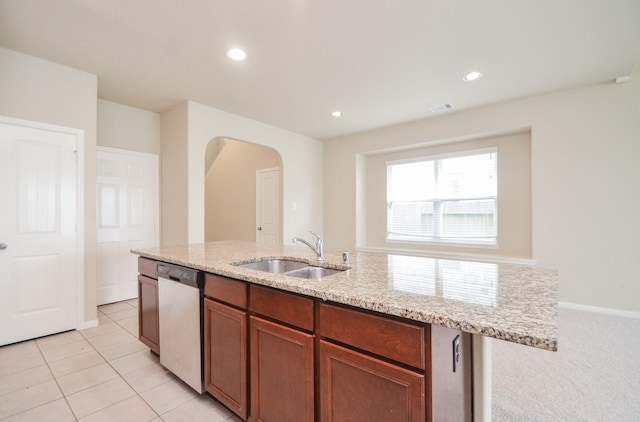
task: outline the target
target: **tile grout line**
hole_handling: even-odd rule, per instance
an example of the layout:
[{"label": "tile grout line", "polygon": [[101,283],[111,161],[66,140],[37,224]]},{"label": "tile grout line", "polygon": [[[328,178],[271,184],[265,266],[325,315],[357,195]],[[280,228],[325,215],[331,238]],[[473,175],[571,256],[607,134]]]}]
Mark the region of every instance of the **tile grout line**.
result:
[{"label": "tile grout line", "polygon": [[[92,347],[105,361],[118,375],[123,382],[128,385],[135,394],[132,396],[112,404],[106,407],[110,407],[121,402],[129,399],[132,397],[137,396],[151,409],[155,416],[152,420],[156,418],[162,418],[155,410],[141,395],[117,370],[102,354],[99,350],[98,350],[91,344]],[[114,322],[124,330],[128,332],[125,328],[120,325],[117,321],[110,320]],[[129,356],[138,352],[133,352],[118,358]],[[108,314],[103,313],[107,317],[108,319]],[[151,353],[151,351],[149,350],[146,352]],[[99,412],[99,410],[93,413]],[[128,306],[132,306],[130,305],[127,303]],[[107,409],[104,408],[100,410]]]},{"label": "tile grout line", "polygon": [[[83,353],[72,355],[52,362],[48,362],[40,345],[37,341],[39,339],[31,339],[34,343],[36,347],[55,383],[62,397],[50,401],[8,416],[7,418],[15,416],[49,404],[63,398],[76,422],[80,420],[70,403],[68,397],[97,386],[102,385],[115,379],[119,378],[129,386],[134,393],[134,395],[110,404],[110,405],[84,416],[84,418],[129,399],[137,395],[150,408],[155,415],[154,419],[159,417],[162,419],[160,415],[144,399],[126,380],[96,347],[91,343],[89,338],[84,335],[80,330],[71,330],[67,332],[77,332],[81,335],[82,340],[86,341],[94,352],[95,352],[110,366],[119,377],[107,380],[93,386],[80,390],[68,395],[63,390],[58,380],[60,377],[56,376],[51,369],[50,364],[78,356]],[[115,323],[123,330],[132,335],[129,331],[115,320],[113,320],[103,313],[103,315]],[[98,363],[82,369],[88,369],[103,364]],[[48,380],[32,385],[37,385],[51,381]],[[138,352],[132,352],[121,357],[128,356]],[[81,370],[60,376],[70,375]],[[127,305],[134,309],[134,307],[127,303]],[[59,346],[73,343],[70,342]],[[63,333],[56,333],[55,335]]]},{"label": "tile grout line", "polygon": [[[160,422],[165,420],[163,416],[174,410],[175,408],[167,410],[162,414],[156,411],[153,407],[125,378],[112,364],[112,361],[136,354],[145,349],[138,350],[130,352],[109,361],[103,353],[95,347],[90,339],[94,337],[86,337],[81,330],[70,330],[69,333],[74,331],[81,335],[81,340],[72,341],[52,347],[64,346],[75,342],[84,341],[89,344],[90,350],[50,362],[46,359],[43,346],[38,343],[36,339],[29,340],[34,342],[40,356],[43,360],[49,373],[55,382],[61,397],[52,400],[11,415],[6,417],[9,418],[22,414],[52,403],[63,398],[71,414],[76,422],[137,396],[144,403],[149,407],[153,416],[148,420],[153,420],[158,419]],[[133,391],[133,395],[112,403],[100,409],[79,418],[77,413],[74,410],[68,398],[74,395],[98,386],[103,385],[119,378],[122,381]],[[74,374],[82,370],[89,369],[101,365],[106,362],[110,368],[117,374],[117,377],[107,380],[67,395],[62,388],[59,379],[65,376]],[[103,362],[93,364],[87,367],[70,373],[66,373],[60,376],[56,376],[52,370],[51,365],[66,359],[70,359],[89,352],[94,352],[101,358]],[[98,313],[108,320],[102,324],[113,322],[123,331],[131,335],[138,341],[136,334],[131,332],[122,324],[118,321],[112,319],[98,307]],[[181,405],[191,402],[200,398],[203,394],[191,398]],[[223,420],[228,421],[234,420],[234,415],[232,411],[228,418]],[[125,301],[126,305],[135,310],[138,308]],[[158,385],[167,384],[174,381],[168,380]],[[47,380],[32,385],[38,385],[51,380]],[[117,331],[104,333],[104,335],[112,334]],[[152,353],[147,347],[146,353]],[[217,402],[214,397],[208,397],[210,398]],[[116,346],[120,343],[117,343],[111,346]]]},{"label": "tile grout line", "polygon": [[[146,401],[142,395],[138,392],[128,383],[124,377],[121,377],[136,393],[154,412],[157,416],[156,417],[161,419],[163,422],[164,420],[162,416],[172,411],[173,409],[168,410],[161,414],[155,411],[155,410],[151,405],[150,403]],[[194,397],[190,399],[186,402],[181,405],[183,405],[189,402],[197,399],[197,398],[202,396],[202,394]],[[114,322],[124,329],[125,331],[129,331],[124,327],[117,321],[115,320],[111,320]],[[225,419],[225,422],[233,418],[233,414],[228,417],[230,418]],[[128,303],[126,304],[137,310],[137,308]],[[169,380],[162,384],[168,383],[173,381]],[[102,313],[107,317],[108,317],[108,314]],[[151,353],[150,349],[147,353]],[[211,397],[214,401],[216,399],[212,397]],[[202,393],[205,394],[207,393]]]},{"label": "tile grout line", "polygon": [[[78,421],[78,417],[71,406],[61,386],[58,381],[58,377],[54,374],[40,346],[34,338],[34,342],[47,366],[47,368],[51,374],[66,404],[74,418],[74,421]],[[27,409],[30,410],[32,409]]]}]

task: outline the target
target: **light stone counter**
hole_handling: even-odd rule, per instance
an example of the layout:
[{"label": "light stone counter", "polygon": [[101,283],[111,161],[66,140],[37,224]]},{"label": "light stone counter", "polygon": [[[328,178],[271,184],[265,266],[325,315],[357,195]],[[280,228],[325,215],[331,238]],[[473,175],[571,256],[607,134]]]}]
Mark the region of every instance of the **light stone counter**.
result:
[{"label": "light stone counter", "polygon": [[315,262],[315,253],[305,246],[271,246],[239,241],[224,241],[202,244],[133,250],[132,253],[152,259],[198,269],[216,274],[379,312],[553,351],[557,350],[557,329],[558,271],[534,267],[370,253],[351,253],[351,264],[346,271],[316,280],[303,279],[244,268],[234,265],[269,258],[288,258],[326,267],[344,269],[341,253],[326,253],[324,263]]}]

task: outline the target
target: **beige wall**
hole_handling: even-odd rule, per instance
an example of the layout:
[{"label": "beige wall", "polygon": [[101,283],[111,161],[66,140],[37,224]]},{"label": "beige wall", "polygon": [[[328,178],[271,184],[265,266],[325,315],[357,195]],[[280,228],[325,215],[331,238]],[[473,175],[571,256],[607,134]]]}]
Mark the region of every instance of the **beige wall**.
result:
[{"label": "beige wall", "polygon": [[96,150],[97,76],[2,48],[0,48],[0,115],[72,128],[84,130],[84,274],[79,276],[84,278],[84,311],[85,321],[97,319],[96,304],[96,213],[95,190],[96,171],[95,164]]},{"label": "beige wall", "polygon": [[160,127],[161,127],[159,114],[100,99],[97,101],[97,144],[100,146],[159,155],[161,147]]},{"label": "beige wall", "polygon": [[165,246],[189,243],[188,232],[188,192],[187,188],[188,180],[188,114],[187,103],[184,103],[161,115],[161,147],[162,151],[160,162],[160,183],[161,245]]},{"label": "beige wall", "polygon": [[[460,142],[449,143],[400,151],[382,153],[366,156],[365,191],[366,236],[357,236],[360,240],[357,246],[404,248],[445,252],[483,254],[528,258],[531,258],[531,178],[530,155],[530,131],[522,133],[495,136]],[[424,157],[460,151],[488,148],[497,147],[498,155],[498,199],[497,203],[498,225],[497,247],[474,247],[431,244],[427,245],[415,242],[386,241],[387,217],[387,200],[386,193],[387,173],[386,162],[416,157]]]},{"label": "beige wall", "polygon": [[532,189],[532,255],[540,266],[560,269],[560,301],[640,312],[640,225],[637,220],[640,210],[640,76],[636,74],[631,82],[617,85],[610,83],[460,112],[326,141],[324,151],[324,226],[327,243],[338,249],[355,247],[356,243],[358,219],[356,164],[362,155],[374,151],[447,141],[531,129]]},{"label": "beige wall", "polygon": [[280,167],[280,156],[274,149],[244,142],[230,141],[213,169],[209,172],[205,182],[205,241],[226,240],[235,240],[256,241],[256,171],[260,169]]},{"label": "beige wall", "polygon": [[[311,229],[322,232],[322,143],[314,139],[190,101],[182,104],[175,109],[162,115],[163,156],[162,161],[163,176],[162,183],[162,221],[163,243],[199,243],[204,241],[205,235],[205,182],[205,158],[207,145],[213,138],[224,137],[249,142],[273,148],[280,154],[282,162],[283,234],[285,240],[306,233]],[[175,156],[179,160],[169,174],[167,162]],[[187,161],[183,160],[183,154],[187,154]]]}]

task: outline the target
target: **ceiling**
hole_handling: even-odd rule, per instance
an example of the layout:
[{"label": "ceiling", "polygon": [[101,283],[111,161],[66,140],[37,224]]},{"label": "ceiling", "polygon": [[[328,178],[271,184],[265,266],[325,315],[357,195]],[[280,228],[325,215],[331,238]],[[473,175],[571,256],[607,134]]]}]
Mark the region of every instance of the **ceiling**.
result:
[{"label": "ceiling", "polygon": [[[318,139],[324,139],[519,98],[593,84],[612,83],[618,77],[631,75],[640,55],[640,0],[547,0],[525,1],[501,0],[49,0],[0,0],[0,46],[80,69],[98,75],[99,98],[160,113],[184,101],[191,100]],[[244,62],[232,62],[224,54],[231,47],[242,47],[249,56]],[[463,82],[463,76],[474,69],[485,75],[475,82]],[[434,114],[431,107],[448,102],[455,108]],[[336,119],[329,114],[340,109],[345,115]]]}]

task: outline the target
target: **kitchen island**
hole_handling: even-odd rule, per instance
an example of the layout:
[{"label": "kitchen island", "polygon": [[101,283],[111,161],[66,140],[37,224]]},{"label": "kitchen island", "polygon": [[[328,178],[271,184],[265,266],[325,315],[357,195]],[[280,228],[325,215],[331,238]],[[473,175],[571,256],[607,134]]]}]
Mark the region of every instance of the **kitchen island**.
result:
[{"label": "kitchen island", "polygon": [[[308,420],[339,420],[335,413],[345,411],[372,394],[390,387],[379,380],[404,379],[400,384],[406,385],[406,404],[405,415],[392,420],[435,420],[449,414],[451,420],[471,420],[471,335],[490,337],[553,351],[557,349],[557,303],[558,277],[556,271],[526,266],[367,253],[352,253],[350,264],[343,264],[342,253],[327,253],[323,262],[316,262],[314,254],[305,246],[268,246],[248,242],[225,241],[192,245],[135,250],[131,252],[149,260],[170,263],[204,271],[211,285],[237,283],[247,299],[246,305],[213,296],[205,299],[205,307],[220,318],[234,317],[246,332],[240,347],[247,351],[248,384],[241,392],[251,404],[239,405],[242,419],[269,421],[268,417],[258,415],[264,402],[265,379],[275,374],[268,366],[278,366],[278,359],[266,359],[268,340],[285,339],[302,347],[306,354],[300,361],[304,381],[299,388],[306,394]],[[245,268],[241,264],[275,258],[295,260],[344,271],[319,279],[304,279]],[[280,315],[279,309],[299,309],[309,322]],[[390,390],[358,410],[360,414],[394,393]],[[399,338],[376,338],[387,330],[388,337],[397,331]],[[362,385],[339,389],[353,380]],[[424,348],[417,358],[410,356],[416,348]],[[345,402],[341,397],[350,395],[359,399]],[[376,384],[375,388],[368,392],[364,386]],[[371,371],[353,372],[355,368],[365,368]],[[465,409],[458,413],[452,412],[453,407]]]}]

